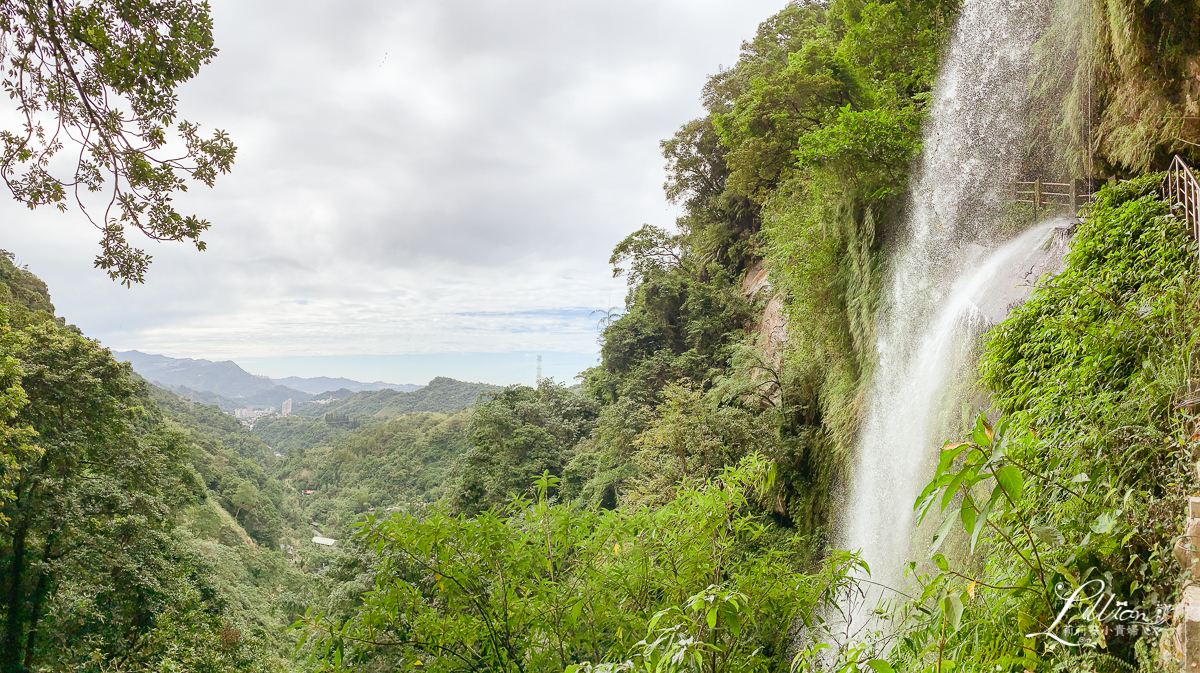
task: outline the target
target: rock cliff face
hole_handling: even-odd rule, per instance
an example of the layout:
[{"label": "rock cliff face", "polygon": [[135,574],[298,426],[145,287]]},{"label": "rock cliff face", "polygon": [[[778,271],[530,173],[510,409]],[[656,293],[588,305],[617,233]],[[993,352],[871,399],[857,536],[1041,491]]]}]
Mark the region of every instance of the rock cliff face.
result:
[{"label": "rock cliff face", "polygon": [[[763,362],[772,368],[778,369],[782,361],[788,337],[788,327],[783,298],[775,293],[769,277],[769,270],[761,261],[751,265],[743,279],[741,287],[743,295],[762,308],[753,329]],[[775,396],[780,393],[776,389]]]},{"label": "rock cliff face", "polygon": [[765,301],[765,305],[756,323],[754,330],[756,334],[766,362],[776,365],[780,364],[787,339],[787,321],[782,298],[775,294],[769,278],[769,270],[760,262],[756,262],[747,272],[742,284],[744,296],[757,303]]},{"label": "rock cliff face", "polygon": [[[1164,659],[1180,665],[1182,670],[1187,672],[1200,670],[1200,586],[1196,583],[1200,576],[1200,570],[1198,566],[1200,542],[1200,497],[1192,496],[1189,500],[1183,534],[1177,537],[1174,547],[1174,556],[1183,571],[1184,581],[1181,600],[1176,606],[1172,618],[1173,628],[1164,630],[1160,645]],[[1200,471],[1200,462],[1196,467]]]}]

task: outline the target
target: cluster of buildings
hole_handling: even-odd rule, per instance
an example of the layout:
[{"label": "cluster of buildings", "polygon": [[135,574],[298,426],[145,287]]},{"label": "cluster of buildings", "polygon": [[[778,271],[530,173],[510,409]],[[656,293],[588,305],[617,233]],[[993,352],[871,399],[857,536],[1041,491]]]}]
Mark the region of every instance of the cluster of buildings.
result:
[{"label": "cluster of buildings", "polygon": [[275,412],[273,407],[262,410],[258,410],[250,408],[235,409],[233,415],[240,420],[252,422],[264,416],[273,415]]},{"label": "cluster of buildings", "polygon": [[[252,428],[255,421],[260,418],[277,414],[274,407],[268,407],[264,409],[255,409],[249,407],[243,408],[235,409],[233,413],[234,417],[240,420],[249,427]],[[279,416],[290,416],[292,408],[292,399],[289,398],[281,404]]]}]

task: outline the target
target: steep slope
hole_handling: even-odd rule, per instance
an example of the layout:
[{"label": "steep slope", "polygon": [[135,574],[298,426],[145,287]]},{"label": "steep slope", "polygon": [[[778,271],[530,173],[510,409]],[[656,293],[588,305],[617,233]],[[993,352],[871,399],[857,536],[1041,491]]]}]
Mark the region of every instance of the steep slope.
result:
[{"label": "steep slope", "polygon": [[[408,413],[353,431],[337,430],[315,441],[322,442],[312,448],[296,447],[278,462],[272,473],[301,493],[300,505],[307,521],[316,522],[322,534],[340,539],[349,533],[351,525],[367,510],[408,503],[433,502],[446,494],[451,472],[460,457],[467,452],[470,411],[461,411],[453,415],[426,412]],[[295,422],[301,419],[278,419],[285,422]],[[325,422],[317,420],[309,423],[320,426]]]},{"label": "steep slope", "polygon": [[293,415],[286,417],[276,417],[268,416],[258,420],[254,425],[253,434],[267,444],[274,451],[288,456],[297,451],[335,444],[362,424],[351,429],[350,423],[328,422],[323,418],[314,418]]},{"label": "steep slope", "polygon": [[0,250],[0,303],[16,303],[33,310],[43,310],[53,315],[55,311],[46,284],[25,268],[18,268],[14,262],[16,256],[4,250]]}]

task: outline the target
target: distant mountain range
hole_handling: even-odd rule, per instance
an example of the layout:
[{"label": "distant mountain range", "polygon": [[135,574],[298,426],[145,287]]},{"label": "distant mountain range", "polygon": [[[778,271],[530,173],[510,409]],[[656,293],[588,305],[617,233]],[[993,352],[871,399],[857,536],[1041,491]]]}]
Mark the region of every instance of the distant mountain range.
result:
[{"label": "distant mountain range", "polygon": [[273,380],[276,384],[300,390],[314,395],[322,392],[346,389],[353,392],[387,390],[393,390],[403,392],[411,392],[422,388],[423,386],[416,384],[395,384],[378,381],[370,383],[364,383],[344,378],[318,377],[305,378],[292,376]]},{"label": "distant mountain range", "polygon": [[411,393],[424,387],[416,384],[393,384],[380,381],[365,383],[343,378],[319,377],[288,377],[276,380],[247,372],[234,362],[228,360],[217,362],[202,359],[176,358],[133,351],[113,352],[117,360],[130,362],[135,372],[146,379],[190,399],[219,406],[227,411],[242,406],[277,406],[290,397],[296,403],[309,400],[312,396],[321,393],[334,393],[335,398],[344,398],[355,392],[386,390]]}]

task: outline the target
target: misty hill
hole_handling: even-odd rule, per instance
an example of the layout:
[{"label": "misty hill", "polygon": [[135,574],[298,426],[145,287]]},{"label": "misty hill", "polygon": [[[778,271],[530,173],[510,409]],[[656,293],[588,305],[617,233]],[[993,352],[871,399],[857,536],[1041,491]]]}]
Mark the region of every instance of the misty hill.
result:
[{"label": "misty hill", "polygon": [[322,416],[326,414],[364,415],[387,418],[410,412],[452,412],[474,405],[481,394],[498,391],[503,387],[489,384],[463,382],[444,377],[434,378],[427,386],[415,391],[405,392],[387,389],[383,390],[358,392],[341,401],[335,396],[333,401],[326,404],[318,404],[324,395],[318,395],[299,412],[311,416]]},{"label": "misty hill", "polygon": [[364,383],[344,378],[318,377],[290,377],[276,380],[247,372],[234,362],[228,360],[216,362],[203,359],[175,358],[133,350],[113,353],[117,359],[130,361],[135,371],[144,378],[185,397],[198,401],[202,398],[184,392],[215,394],[226,401],[208,396],[204,398],[205,403],[218,405],[223,409],[245,406],[277,406],[290,397],[295,403],[307,400],[314,394],[332,390],[343,389],[352,392],[391,389],[399,391],[413,391],[422,387],[414,384],[393,384],[380,381]]},{"label": "misty hill", "polygon": [[352,392],[373,391],[388,389],[404,392],[410,392],[420,389],[422,385],[412,384],[395,384],[379,381],[365,383],[345,378],[319,377],[301,377],[292,376],[273,380],[276,384],[313,394],[342,389],[348,390]]},{"label": "misty hill", "polygon": [[216,406],[228,413],[244,405],[233,401],[218,394],[206,391],[200,391],[184,386],[173,386],[168,384],[151,382],[154,388],[170,392],[183,399],[202,404]]},{"label": "misty hill", "polygon": [[[202,359],[172,358],[161,355],[143,353],[134,350],[112,353],[119,360],[128,360],[139,375],[148,380],[169,386],[183,386],[194,390],[215,393],[228,399],[247,398],[277,386],[269,377],[250,374],[232,361],[215,362]],[[308,394],[294,389],[295,394],[307,399]]]}]

